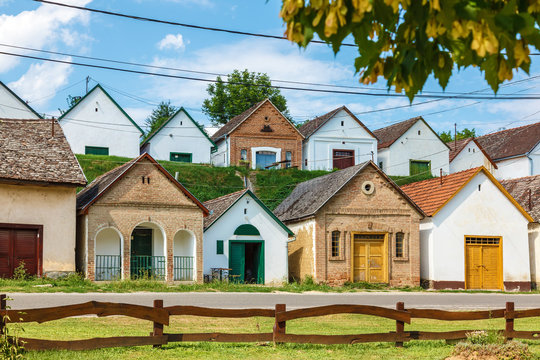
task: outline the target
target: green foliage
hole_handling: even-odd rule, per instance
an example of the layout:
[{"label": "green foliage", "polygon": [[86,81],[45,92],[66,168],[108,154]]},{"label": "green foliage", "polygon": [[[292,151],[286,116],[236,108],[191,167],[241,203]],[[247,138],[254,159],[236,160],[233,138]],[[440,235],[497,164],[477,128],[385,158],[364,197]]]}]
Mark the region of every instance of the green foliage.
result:
[{"label": "green foliage", "polygon": [[[68,95],[68,98],[67,96],[66,101],[68,105],[68,110],[77,104],[82,98],[81,96],[76,96]],[[59,108],[60,109],[58,109],[61,114],[64,114],[67,110],[63,110]]]},{"label": "green foliage", "polygon": [[144,136],[145,139],[152,133],[156,130],[166,121],[177,112],[179,108],[171,105],[169,100],[168,102],[162,101],[157,106],[154,110],[153,108],[151,115],[145,119],[145,124],[148,130]]},{"label": "green foliage", "polygon": [[280,15],[287,25],[286,35],[288,39],[304,47],[312,40],[315,34],[332,46],[335,53],[339,52],[344,39],[353,37],[359,55],[354,61],[362,83],[375,83],[380,75],[386,79],[388,88],[393,87],[398,94],[404,90],[411,101],[417,93],[421,91],[428,77],[433,76],[444,90],[454,70],[473,66],[480,69],[495,93],[502,82],[512,79],[514,70],[522,69],[528,74],[530,64],[529,47],[540,50],[540,0],[480,1],[456,0],[426,0],[422,1],[400,0],[283,0]]},{"label": "green foliage", "polygon": [[[472,129],[464,128],[463,130],[459,131],[457,131],[457,140],[468,139],[466,138],[476,137],[476,131],[473,127]],[[442,132],[438,134],[442,141],[446,143],[450,142],[455,140],[455,139],[452,132],[450,131],[443,132],[445,131]]]},{"label": "green foliage", "polygon": [[425,174],[420,174],[409,176],[388,176],[399,186],[400,186],[420,181],[433,178],[435,177],[430,172]]},{"label": "green foliage", "polygon": [[256,103],[265,99],[269,98],[276,107],[288,118],[290,118],[285,97],[281,93],[279,89],[271,88],[271,81],[267,74],[261,73],[249,72],[247,69],[243,71],[235,70],[227,76],[227,80],[225,83],[218,75],[216,84],[208,84],[207,91],[210,97],[204,100],[202,108],[203,112],[208,116],[214,125],[223,124],[227,123],[230,119],[246,110]]},{"label": "green foliage", "polygon": [[[14,329],[7,326],[3,327],[3,332],[0,332],[0,359],[13,360],[23,359],[25,351],[23,347],[19,343],[19,333],[25,330],[17,323]],[[4,324],[9,321],[9,316],[5,315],[2,319]],[[8,304],[5,309],[9,309],[11,308]],[[6,297],[6,301],[13,300]]]},{"label": "green foliage", "polygon": [[493,344],[500,344],[504,343],[504,337],[499,332],[495,331],[488,331],[480,330],[478,331],[474,331],[466,334],[468,342],[472,344],[482,345]]},{"label": "green foliage", "polygon": [[13,278],[17,280],[24,280],[29,278],[30,276],[27,272],[25,267],[25,263],[24,261],[20,261],[19,265],[14,269]]},{"label": "green foliage", "polygon": [[511,341],[505,342],[505,338],[497,331],[474,331],[467,334],[467,341],[458,343],[453,350],[453,355],[465,359],[489,359],[512,360],[525,360],[534,359],[530,351],[528,345],[518,341]]},{"label": "green foliage", "polygon": [[305,171],[294,168],[287,168],[289,169],[265,170],[256,171],[256,194],[265,204],[270,210],[274,210],[294,189],[297,184],[329,173],[328,171],[317,170],[315,171]]}]

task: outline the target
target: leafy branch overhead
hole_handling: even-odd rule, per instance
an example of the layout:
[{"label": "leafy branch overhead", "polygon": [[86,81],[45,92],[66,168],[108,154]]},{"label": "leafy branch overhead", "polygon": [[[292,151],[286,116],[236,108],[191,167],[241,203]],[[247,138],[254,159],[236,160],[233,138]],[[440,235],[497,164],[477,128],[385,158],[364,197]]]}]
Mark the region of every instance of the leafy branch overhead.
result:
[{"label": "leafy branch overhead", "polygon": [[355,68],[360,74],[360,80],[366,84],[375,83],[380,75],[386,78],[388,88],[394,86],[397,93],[405,92],[411,101],[417,93],[421,91],[428,77],[432,75],[437,79],[441,87],[445,88],[455,68],[460,69],[472,66],[479,67],[495,93],[502,82],[512,79],[514,70],[521,69],[528,73],[530,64],[529,47],[540,49],[540,0],[479,0],[475,1],[457,0],[283,0],[280,15],[287,25],[286,35],[288,39],[304,47],[317,35],[332,46],[335,53],[339,51],[345,38],[351,35],[360,55],[355,59]]}]

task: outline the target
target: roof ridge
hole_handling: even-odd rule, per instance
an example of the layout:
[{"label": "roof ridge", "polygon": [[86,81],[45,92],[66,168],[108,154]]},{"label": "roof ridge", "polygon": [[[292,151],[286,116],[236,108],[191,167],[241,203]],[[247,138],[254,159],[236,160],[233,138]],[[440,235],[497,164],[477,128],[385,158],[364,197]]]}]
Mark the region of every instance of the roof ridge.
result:
[{"label": "roof ridge", "polygon": [[500,130],[496,132],[490,133],[476,137],[476,139],[478,139],[488,137],[505,132],[515,130],[521,129],[527,127],[536,125],[540,124],[540,122],[535,122],[537,123],[533,123],[507,129]]},{"label": "roof ridge", "polygon": [[237,194],[239,195],[249,190],[250,189],[245,188],[244,189],[227,194],[221,196],[216,198],[207,200],[208,201],[203,202],[203,204],[209,203],[217,201],[224,199],[222,198],[230,197]]},{"label": "roof ridge", "polygon": [[[423,183],[438,181],[442,178],[439,176],[440,177],[435,177],[428,179],[421,180],[416,182],[414,182],[400,186],[400,188],[408,187],[414,185],[419,185]],[[442,176],[443,182],[444,184],[444,178],[446,178],[467,172],[475,172],[479,169],[483,168],[483,166],[479,166],[479,167],[470,168],[470,169],[463,170],[445,175]]]},{"label": "roof ridge", "polygon": [[407,122],[410,121],[415,120],[419,120],[424,118],[420,115],[420,116],[413,117],[406,120],[401,121],[387,126],[372,131],[375,132],[381,130],[390,128]]}]

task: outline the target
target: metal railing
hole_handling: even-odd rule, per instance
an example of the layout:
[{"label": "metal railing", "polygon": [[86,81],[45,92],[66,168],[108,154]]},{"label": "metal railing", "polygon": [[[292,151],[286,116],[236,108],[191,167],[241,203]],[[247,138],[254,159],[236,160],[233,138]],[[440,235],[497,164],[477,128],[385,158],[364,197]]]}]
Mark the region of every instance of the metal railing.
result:
[{"label": "metal railing", "polygon": [[173,271],[173,280],[178,281],[188,281],[193,280],[193,262],[194,256],[174,256],[173,260],[174,264]]},{"label": "metal railing", "polygon": [[108,281],[117,280],[121,279],[121,259],[120,255],[96,255],[95,264],[95,281]]},{"label": "metal railing", "polygon": [[165,280],[166,268],[166,261],[165,256],[143,256],[138,255],[134,256],[131,256],[130,266],[131,268],[131,278],[152,278],[160,280]]}]

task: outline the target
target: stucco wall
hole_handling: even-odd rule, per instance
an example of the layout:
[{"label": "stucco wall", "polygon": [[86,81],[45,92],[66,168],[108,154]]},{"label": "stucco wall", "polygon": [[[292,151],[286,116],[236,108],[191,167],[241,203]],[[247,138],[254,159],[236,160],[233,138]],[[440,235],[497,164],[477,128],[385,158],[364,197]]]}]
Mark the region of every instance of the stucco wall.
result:
[{"label": "stucco wall", "polygon": [[0,84],[0,118],[17,119],[37,119],[40,118],[36,115],[7,90],[2,86]]},{"label": "stucco wall", "polygon": [[426,266],[422,267],[422,278],[428,280],[439,282],[465,282],[465,235],[502,236],[503,251],[503,282],[517,283],[530,282],[529,247],[527,227],[529,222],[517,209],[483,173],[479,173],[476,177],[469,182],[441,211],[431,218],[432,231],[421,231],[422,245],[429,244],[422,247],[422,257],[429,259],[430,272],[426,274]]},{"label": "stucco wall", "polygon": [[487,169],[492,173],[493,173],[495,169],[491,163],[473,141],[470,141],[450,163],[450,173],[453,173],[477,167],[483,166]]},{"label": "stucco wall", "polygon": [[59,122],[68,141],[74,153],[79,154],[85,154],[85,146],[92,146],[105,147],[109,148],[109,155],[121,156],[133,158],[139,156],[139,145],[141,133],[106,95],[101,89],[97,88],[91,93],[74,108],[63,118]]},{"label": "stucco wall", "polygon": [[529,156],[531,163],[530,175],[536,175],[540,174],[540,141],[539,143],[534,150],[533,149],[529,155]]},{"label": "stucco wall", "polygon": [[[204,274],[211,274],[211,268],[229,268],[229,240],[264,240],[265,284],[276,283],[280,284],[288,280],[288,267],[287,250],[288,234],[250,195],[246,194],[204,232],[203,253]],[[259,230],[261,236],[238,236],[233,234],[236,228],[243,224],[251,224]],[[217,240],[224,240],[224,254],[216,254],[216,248]],[[243,209],[247,210],[245,215]]]},{"label": "stucco wall", "polygon": [[[372,136],[355,120],[346,112],[346,111],[341,110],[332,118],[306,140],[303,145],[304,159],[308,160],[307,166],[303,163],[304,170],[333,170],[333,150],[354,150],[355,165],[372,159],[372,151],[373,153],[373,161],[377,164],[377,140]],[[340,123],[343,122],[343,127]]]},{"label": "stucco wall", "polygon": [[308,275],[313,277],[315,272],[314,263],[315,239],[315,226],[316,224],[314,219],[288,224],[289,229],[295,234],[295,241],[289,243],[289,274],[290,278],[299,281],[304,279]]},{"label": "stucco wall", "polygon": [[183,153],[188,153],[192,154],[192,163],[210,163],[210,153],[213,145],[208,139],[186,114],[181,111],[172,119],[156,134],[149,141],[150,145],[148,153],[157,160],[170,160],[170,152]]},{"label": "stucco wall", "polygon": [[495,172],[495,177],[499,180],[512,179],[531,175],[531,164],[529,158],[525,156],[520,156],[522,157],[518,157],[496,162],[498,168]]},{"label": "stucco wall", "polygon": [[223,167],[225,166],[229,166],[229,155],[230,155],[228,151],[229,143],[229,139],[228,137],[216,144],[217,145],[217,149],[218,150],[213,153],[211,153],[211,163],[215,166],[219,166]]},{"label": "stucco wall", "polygon": [[46,187],[22,185],[2,185],[0,187],[0,223],[43,225],[43,273],[59,271],[75,271],[75,242],[76,234],[75,187],[68,187],[50,186]]},{"label": "stucco wall", "polygon": [[540,288],[540,223],[530,223],[528,227],[529,242],[530,256],[531,276],[531,280],[533,284],[537,289]]}]

